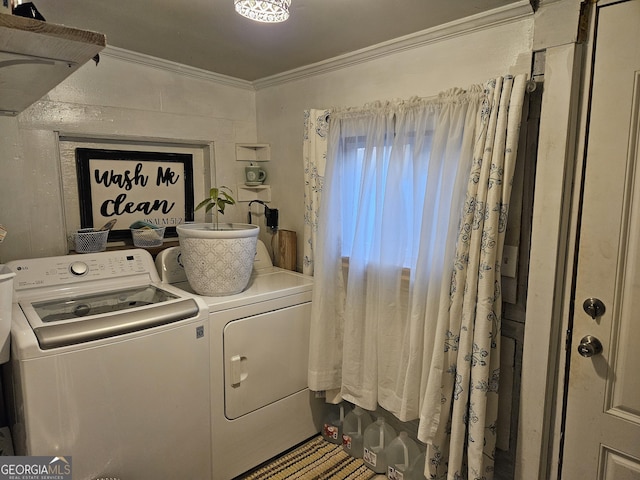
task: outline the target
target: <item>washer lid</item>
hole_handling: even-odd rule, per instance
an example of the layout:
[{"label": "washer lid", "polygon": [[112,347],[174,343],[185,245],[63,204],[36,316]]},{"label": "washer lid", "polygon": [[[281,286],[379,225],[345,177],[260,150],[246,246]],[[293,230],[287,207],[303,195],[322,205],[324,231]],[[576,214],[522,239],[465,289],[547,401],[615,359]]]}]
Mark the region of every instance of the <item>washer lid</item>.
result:
[{"label": "washer lid", "polygon": [[67,346],[127,334],[200,316],[201,308],[193,298],[185,298],[150,284],[120,290],[86,294],[63,298],[30,302],[25,300],[18,303],[33,331],[42,350]]},{"label": "washer lid", "polygon": [[53,300],[34,302],[30,304],[43,324],[68,320],[77,320],[87,316],[105,314],[168,301],[168,300],[180,298],[153,285],[147,285],[116,291],[112,291],[83,295],[70,298],[61,298]]},{"label": "washer lid", "polygon": [[62,347],[114,337],[157,327],[185,320],[199,317],[201,311],[197,302],[191,298],[184,298],[172,302],[127,310],[119,313],[94,316],[89,317],[85,320],[79,321],[53,323],[33,328],[34,333],[42,350]]}]

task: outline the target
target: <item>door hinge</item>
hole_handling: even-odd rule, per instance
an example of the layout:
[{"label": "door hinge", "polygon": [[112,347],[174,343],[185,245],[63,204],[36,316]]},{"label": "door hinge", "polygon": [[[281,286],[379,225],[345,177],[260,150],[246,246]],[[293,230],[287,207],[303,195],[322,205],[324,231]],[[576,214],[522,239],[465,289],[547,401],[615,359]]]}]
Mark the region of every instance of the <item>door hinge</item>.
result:
[{"label": "door hinge", "polygon": [[571,329],[567,329],[566,331],[565,344],[565,351],[569,351],[571,348],[571,343],[572,333]]}]

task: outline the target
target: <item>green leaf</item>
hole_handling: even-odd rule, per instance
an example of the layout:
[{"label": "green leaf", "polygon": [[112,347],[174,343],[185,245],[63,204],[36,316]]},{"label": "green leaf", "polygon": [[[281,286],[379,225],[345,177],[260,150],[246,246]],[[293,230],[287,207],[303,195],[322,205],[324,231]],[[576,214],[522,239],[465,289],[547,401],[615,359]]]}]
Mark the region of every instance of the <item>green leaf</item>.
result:
[{"label": "green leaf", "polygon": [[208,198],[204,200],[197,205],[196,210],[197,210],[205,206],[211,202],[211,200],[212,199]]},{"label": "green leaf", "polygon": [[230,195],[234,192],[229,187],[223,186],[210,188],[209,197],[200,202],[195,209],[196,210],[206,207],[205,213],[217,207],[217,211],[223,214],[227,205],[233,205],[236,203],[234,198]]}]

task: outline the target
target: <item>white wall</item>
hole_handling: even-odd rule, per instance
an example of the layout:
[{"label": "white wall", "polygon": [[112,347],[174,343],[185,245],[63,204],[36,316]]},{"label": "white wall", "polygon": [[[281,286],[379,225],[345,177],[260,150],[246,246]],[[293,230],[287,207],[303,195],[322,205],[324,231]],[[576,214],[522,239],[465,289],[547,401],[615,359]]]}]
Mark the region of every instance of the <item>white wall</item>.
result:
[{"label": "white wall", "polygon": [[[203,145],[213,142],[217,176],[216,183],[233,185],[242,179],[242,169],[235,163],[235,142],[254,142],[256,137],[255,92],[251,84],[173,65],[158,65],[157,60],[138,56],[134,62],[117,49],[106,49],[98,66],[91,62],[81,68],[44,98],[16,117],[0,117],[0,223],[8,229],[8,236],[0,246],[0,262],[14,259],[67,254],[67,246],[64,222],[65,218],[56,133],[103,138],[149,139]],[[225,217],[232,222],[246,219],[246,211],[231,207]]]},{"label": "white wall", "polygon": [[258,137],[261,142],[270,143],[272,160],[265,164],[272,187],[272,207],[279,209],[281,227],[298,232],[298,267],[302,266],[303,198],[303,171],[302,160],[303,110],[310,108],[329,108],[333,106],[357,106],[376,100],[405,99],[415,96],[428,97],[453,87],[464,87],[483,82],[493,77],[510,73],[529,73],[531,67],[533,32],[533,15],[488,28],[472,29],[443,39],[430,41],[420,46],[406,48],[376,56],[366,61],[345,59],[345,65],[306,77],[290,79],[291,75],[269,81],[267,86],[261,87],[259,82],[256,96]]}]

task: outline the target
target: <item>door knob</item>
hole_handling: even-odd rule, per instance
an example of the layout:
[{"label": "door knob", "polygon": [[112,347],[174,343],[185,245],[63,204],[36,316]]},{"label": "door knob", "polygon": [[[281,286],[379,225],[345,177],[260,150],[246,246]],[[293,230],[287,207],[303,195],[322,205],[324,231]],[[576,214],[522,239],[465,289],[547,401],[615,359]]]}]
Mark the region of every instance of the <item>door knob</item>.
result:
[{"label": "door knob", "polygon": [[606,310],[605,304],[601,300],[597,298],[587,298],[583,303],[583,308],[586,313],[594,320],[604,314]]},{"label": "door knob", "polygon": [[581,339],[578,348],[578,353],[582,356],[586,358],[601,354],[603,350],[603,347],[601,343],[597,338],[590,335],[587,335]]}]

